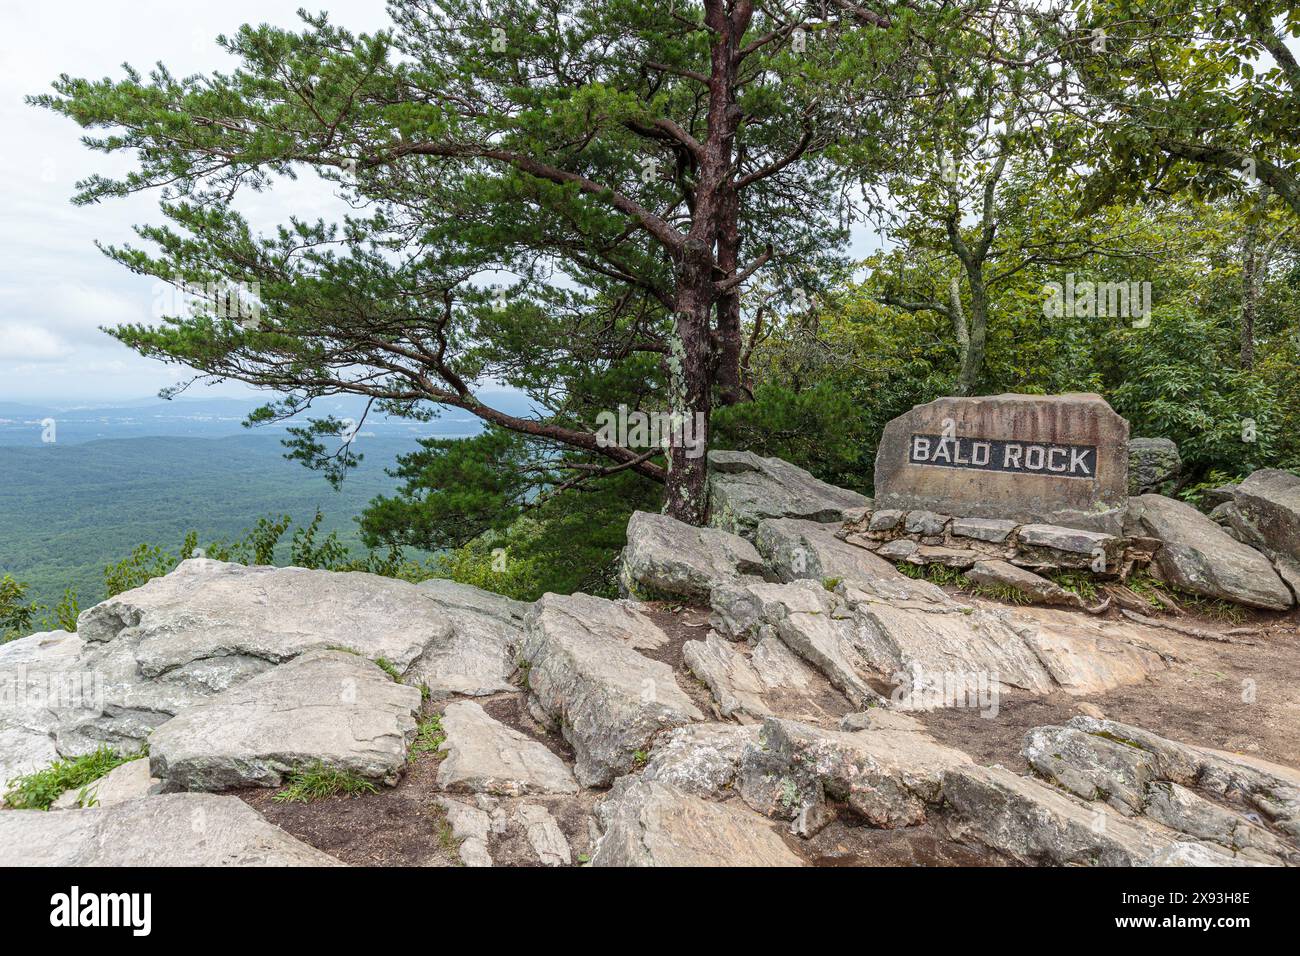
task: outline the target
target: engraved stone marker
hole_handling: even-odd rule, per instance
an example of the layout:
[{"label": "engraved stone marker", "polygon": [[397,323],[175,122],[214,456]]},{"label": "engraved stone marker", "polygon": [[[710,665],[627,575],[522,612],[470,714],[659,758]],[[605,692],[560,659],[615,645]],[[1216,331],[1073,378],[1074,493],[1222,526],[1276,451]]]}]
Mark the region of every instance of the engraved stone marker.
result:
[{"label": "engraved stone marker", "polygon": [[887,424],[877,454],[875,470],[876,509],[922,509],[949,515],[1046,523],[1119,534],[1127,498],[1128,424],[1098,395],[1080,393],[1050,396],[1012,394],[967,398],[942,398],[914,409]]}]

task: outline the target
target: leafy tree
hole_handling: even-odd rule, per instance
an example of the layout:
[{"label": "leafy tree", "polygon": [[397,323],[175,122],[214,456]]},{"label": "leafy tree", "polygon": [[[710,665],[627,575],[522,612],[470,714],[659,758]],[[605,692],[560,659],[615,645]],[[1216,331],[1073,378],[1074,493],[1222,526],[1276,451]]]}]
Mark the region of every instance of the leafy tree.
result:
[{"label": "leafy tree", "polygon": [[1060,50],[1068,70],[1063,79],[1061,97],[1083,107],[1078,112],[1087,119],[1088,147],[1099,165],[1091,187],[1096,202],[1118,194],[1133,195],[1153,186],[1167,193],[1190,187],[1212,197],[1266,184],[1295,214],[1300,215],[1300,67],[1293,46],[1300,33],[1300,10],[1286,0],[1242,0],[1210,4],[1189,0],[1089,0],[1073,10],[1057,9],[1038,18],[1048,42]]},{"label": "leafy tree", "polygon": [[[37,102],[105,134],[85,140],[93,150],[133,153],[138,165],[120,179],[94,176],[82,183],[78,203],[160,187],[166,225],[137,229],[154,251],[127,246],[105,249],[127,268],[200,291],[194,312],[110,331],[140,353],[291,395],[264,408],[257,421],[295,415],[319,397],[344,392],[367,396],[384,412],[420,417],[451,406],[527,438],[553,489],[629,471],[664,484],[666,512],[695,524],[704,521],[704,461],[676,442],[666,452],[599,441],[592,416],[608,397],[708,422],[712,409],[748,399],[741,377],[743,291],[763,271],[785,290],[810,287],[835,260],[850,206],[830,154],[851,139],[879,142],[884,106],[908,93],[910,49],[964,25],[962,8],[946,2],[896,6],[886,15],[843,1],[811,14],[803,3],[754,4],[749,0],[650,5],[636,0],[506,0],[487,10],[467,0],[394,0],[392,30],[358,36],[307,14],[302,32],[246,26],[220,43],[240,61],[234,72],[179,79],[159,65],[147,78],[129,67],[122,81],[62,78]],[[291,219],[269,235],[255,235],[232,198],[312,168],[357,209],[341,225]],[[542,412],[534,418],[507,414],[482,400],[480,383],[499,382],[526,390]],[[323,427],[299,433],[298,453],[320,465]]]}]

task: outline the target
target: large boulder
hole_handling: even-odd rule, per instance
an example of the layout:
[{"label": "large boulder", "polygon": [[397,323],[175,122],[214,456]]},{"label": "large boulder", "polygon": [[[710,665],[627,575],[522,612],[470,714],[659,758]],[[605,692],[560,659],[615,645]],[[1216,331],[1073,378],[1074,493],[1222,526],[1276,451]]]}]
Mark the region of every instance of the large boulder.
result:
[{"label": "large boulder", "polygon": [[1236,487],[1233,500],[1232,526],[1242,535],[1244,541],[1257,547],[1276,558],[1285,559],[1294,564],[1300,564],[1300,476],[1284,470],[1267,469],[1255,472]]},{"label": "large boulder", "polygon": [[1181,457],[1176,443],[1166,438],[1140,438],[1132,438],[1128,443],[1128,494],[1135,496],[1158,491],[1164,484],[1177,478],[1181,469]]},{"label": "large boulder", "polygon": [[421,583],[416,587],[434,602],[451,630],[445,639],[432,642],[403,675],[406,682],[426,690],[432,698],[439,699],[453,695],[484,696],[514,690],[509,678],[515,668],[515,650],[522,637],[522,623],[530,605],[468,585],[441,579],[432,579]]},{"label": "large boulder", "polygon": [[941,398],[913,409],[887,424],[878,448],[875,469],[876,507],[891,510],[926,510],[941,514],[1061,525],[1115,534],[1120,531],[1128,488],[1128,424],[1096,394],[1035,395],[1005,394],[970,398]]},{"label": "large boulder", "polygon": [[950,812],[945,824],[954,838],[981,843],[1021,863],[1033,865],[1134,866],[1169,865],[1172,853],[1184,864],[1223,866],[1236,863],[1230,852],[1179,838],[1179,833],[1141,819],[1128,819],[1104,804],[1091,803],[1028,777],[1020,776],[1000,766],[986,767],[963,765],[946,772],[942,790]]},{"label": "large boulder", "polygon": [[280,786],[285,773],[316,762],[372,780],[395,783],[405,763],[408,747],[416,732],[415,714],[421,705],[420,690],[394,682],[383,670],[355,654],[338,651],[313,651],[227,691],[207,703],[186,710],[159,727],[150,737],[150,765],[166,790],[217,791],[246,786]]},{"label": "large boulder", "polygon": [[[1104,802],[1124,816],[1141,816],[1177,832],[1179,840],[1187,838],[1211,843],[1251,861],[1275,864],[1300,862],[1300,836],[1295,815],[1300,808],[1300,771],[1169,740],[1137,727],[1083,716],[1064,726],[1036,727],[1026,735],[1023,753],[1032,768],[1042,778],[1085,800]],[[1272,823],[1276,833],[1262,825],[1265,818]]]},{"label": "large boulder", "polygon": [[515,796],[531,793],[574,793],[579,788],[568,767],[544,745],[491,718],[478,703],[470,701],[459,701],[447,705],[442,716],[442,727],[446,737],[440,747],[447,755],[438,768],[438,785],[445,790]]},{"label": "large boulder", "polygon": [[525,676],[530,711],[540,722],[556,728],[575,750],[575,775],[583,786],[607,786],[616,777],[631,770],[659,732],[705,718],[677,683],[671,666],[640,654],[636,647],[654,648],[667,642],[667,635],[630,605],[582,595],[562,596],[547,594],[530,610],[519,662]]},{"label": "large boulder", "polygon": [[43,767],[59,757],[82,755],[106,744],[125,754],[137,751],[155,729],[177,715],[311,650],[348,649],[397,671],[414,687],[426,686],[433,696],[495,693],[514,689],[510,682],[525,604],[447,580],[417,585],[368,574],[246,566],[192,558],[170,573],[92,607],[81,615],[77,635],[54,631],[0,646],[0,674],[14,691],[0,695],[0,768],[5,779]]},{"label": "large boulder", "polygon": [[765,518],[793,517],[825,522],[845,520],[857,511],[871,506],[871,499],[859,493],[831,485],[816,478],[808,472],[779,458],[765,458],[749,452],[717,450],[708,453],[708,485],[710,525],[750,538],[759,521]]},{"label": "large boulder", "polygon": [[336,859],[294,838],[272,824],[237,797],[187,793],[152,796],[105,807],[57,812],[23,810],[0,812],[0,866],[104,866],[199,867],[258,866],[340,866]]},{"label": "large boulder", "polygon": [[943,776],[949,769],[971,763],[968,755],[937,743],[915,722],[903,715],[893,715],[858,731],[830,730],[794,721],[770,718],[764,722],[759,745],[747,748],[741,761],[738,789],[748,805],[767,815],[793,820],[795,832],[809,836],[834,819],[830,801],[842,802],[874,827],[891,828],[925,823],[928,811],[941,803]]},{"label": "large boulder", "polygon": [[1163,578],[1175,586],[1194,593],[1268,610],[1288,610],[1296,600],[1267,557],[1233,538],[1217,524],[1188,503],[1151,494],[1132,499],[1129,520],[1136,523],[1144,533],[1162,542],[1154,561]]},{"label": "large boulder", "polygon": [[771,823],[735,802],[715,804],[665,783],[629,777],[621,779],[595,810],[601,834],[592,853],[591,866],[661,866],[800,866],[803,862],[784,843]]},{"label": "large boulder", "polygon": [[103,675],[79,666],[84,644],[78,635],[62,631],[36,633],[0,645],[0,786],[13,778],[40,770],[59,758],[56,736],[62,724],[95,716],[103,707]]},{"label": "large boulder", "polygon": [[678,599],[706,605],[714,586],[746,574],[763,574],[762,558],[749,541],[737,535],[714,528],[693,527],[668,516],[637,511],[633,513],[627,525],[627,544],[621,555],[619,581],[624,593],[643,600]]},{"label": "large boulder", "polygon": [[721,717],[749,720],[778,713],[806,720],[828,719],[840,716],[847,710],[843,698],[831,691],[824,680],[775,636],[764,637],[752,645],[724,640],[712,631],[703,640],[685,642],[682,655],[688,668],[711,689]]}]

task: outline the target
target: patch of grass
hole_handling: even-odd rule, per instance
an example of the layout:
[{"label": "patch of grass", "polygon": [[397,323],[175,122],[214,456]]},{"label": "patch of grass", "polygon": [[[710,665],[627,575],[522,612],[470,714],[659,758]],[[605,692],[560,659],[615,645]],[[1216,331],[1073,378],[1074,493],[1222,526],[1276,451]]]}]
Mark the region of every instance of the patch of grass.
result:
[{"label": "patch of grass", "polygon": [[827,591],[833,592],[840,583],[841,583],[842,579],[838,577],[830,577],[823,579],[822,584]]},{"label": "patch of grass", "polygon": [[320,760],[288,774],[286,785],[271,798],[277,802],[301,802],[306,803],[338,795],[355,796],[365,793],[378,793],[376,785],[352,772],[326,766]]},{"label": "patch of grass", "polygon": [[45,769],[28,775],[16,777],[8,781],[4,802],[9,808],[47,810],[66,790],[81,789],[83,801],[85,796],[84,788],[117,767],[147,754],[147,749],[136,753],[121,755],[107,745],[103,745],[92,753],[55,762]]},{"label": "patch of grass", "polygon": [[1097,600],[1098,592],[1096,581],[1089,573],[1078,571],[1049,571],[1041,572],[1046,577],[1064,589],[1076,594],[1086,602],[1093,603]]},{"label": "patch of grass", "polygon": [[399,683],[403,682],[402,672],[398,669],[396,665],[383,657],[374,659],[374,663],[387,673],[395,682]]},{"label": "patch of grass", "polygon": [[973,595],[1016,605],[1026,605],[1031,603],[1031,599],[1023,592],[1008,585],[996,585],[977,584],[968,586],[966,590]]},{"label": "patch of grass", "polygon": [[904,561],[896,565],[899,571],[910,578],[927,580],[938,585],[964,586],[967,582],[964,573],[960,570],[936,563],[925,565],[918,565]]},{"label": "patch of grass", "polygon": [[446,735],[441,723],[441,715],[434,714],[422,721],[418,725],[415,738],[409,750],[408,761],[413,762],[421,755],[427,753],[435,753],[446,739]]},{"label": "patch of grass", "polygon": [[460,856],[460,842],[456,838],[452,827],[449,821],[444,807],[435,803],[433,810],[434,822],[433,827],[435,835],[440,845],[447,853],[454,866],[465,866],[464,862]]},{"label": "patch of grass", "polygon": [[1167,596],[1177,605],[1205,616],[1216,621],[1239,625],[1246,620],[1246,610],[1239,605],[1221,599],[1208,597],[1183,590],[1153,577],[1148,572],[1136,573],[1126,582],[1129,588],[1148,602],[1154,610],[1164,610],[1166,606],[1157,596],[1157,592]]}]

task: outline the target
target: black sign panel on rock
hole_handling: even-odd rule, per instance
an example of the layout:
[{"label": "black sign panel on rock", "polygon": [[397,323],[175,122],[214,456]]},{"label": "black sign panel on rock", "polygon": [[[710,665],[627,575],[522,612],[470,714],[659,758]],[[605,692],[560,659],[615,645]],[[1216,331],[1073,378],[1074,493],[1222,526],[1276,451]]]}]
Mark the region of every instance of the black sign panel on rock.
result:
[{"label": "black sign panel on rock", "polygon": [[911,439],[909,461],[914,464],[993,471],[1053,475],[1061,477],[1090,479],[1096,476],[1096,446],[1023,442],[1006,440],[914,434]]}]

